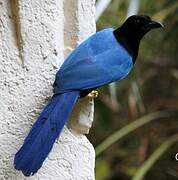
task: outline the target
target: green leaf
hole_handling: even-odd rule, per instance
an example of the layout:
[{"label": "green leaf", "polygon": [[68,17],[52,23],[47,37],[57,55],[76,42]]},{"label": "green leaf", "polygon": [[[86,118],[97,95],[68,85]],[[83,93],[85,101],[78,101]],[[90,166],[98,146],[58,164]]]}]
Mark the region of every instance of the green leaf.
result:
[{"label": "green leaf", "polygon": [[175,2],[173,3],[169,6],[168,7],[163,9],[157,13],[153,16],[153,19],[159,20],[159,21],[163,22],[164,20],[167,16],[178,8],[178,2]]},{"label": "green leaf", "polygon": [[145,175],[155,163],[163,154],[164,153],[176,142],[178,141],[178,135],[174,135],[174,136],[170,138],[160,145],[150,156],[143,164],[138,170],[132,179],[133,180],[142,180]]},{"label": "green leaf", "polygon": [[107,162],[105,160],[101,159],[97,159],[96,162],[96,178],[97,180],[101,180],[106,179],[109,174],[110,170],[109,172],[109,167]]},{"label": "green leaf", "polygon": [[121,129],[117,131],[107,138],[100,144],[95,148],[96,152],[96,156],[98,156],[105,150],[117,141],[123,137],[127,135],[131,132],[140,127],[152,121],[160,118],[164,118],[169,117],[172,113],[169,112],[171,111],[159,111],[157,112],[151,113],[140,118],[129,124]]}]

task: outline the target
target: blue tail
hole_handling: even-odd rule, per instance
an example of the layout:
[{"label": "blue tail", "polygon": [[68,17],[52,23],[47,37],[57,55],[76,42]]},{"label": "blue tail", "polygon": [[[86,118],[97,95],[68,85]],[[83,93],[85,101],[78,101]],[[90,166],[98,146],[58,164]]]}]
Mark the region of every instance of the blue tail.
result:
[{"label": "blue tail", "polygon": [[30,176],[36,173],[41,166],[42,166],[43,162],[51,150],[56,139],[57,138],[58,138],[60,133],[64,126],[79,96],[79,92],[68,92],[66,93],[57,95],[53,96],[53,97],[48,104],[44,109],[37,120],[32,127],[28,135],[25,140],[23,145],[17,153],[16,153],[14,161],[14,165],[17,170],[21,170],[24,175],[26,176]]}]

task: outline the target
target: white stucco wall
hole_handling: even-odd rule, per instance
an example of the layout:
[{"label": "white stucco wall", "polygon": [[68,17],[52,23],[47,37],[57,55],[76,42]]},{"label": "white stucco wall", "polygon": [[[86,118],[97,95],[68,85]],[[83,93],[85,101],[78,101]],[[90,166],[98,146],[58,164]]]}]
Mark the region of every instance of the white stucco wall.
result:
[{"label": "white stucco wall", "polygon": [[38,116],[40,111],[47,102],[52,93],[52,86],[56,72],[64,60],[64,57],[86,37],[90,34],[95,31],[94,4],[94,0],[15,0],[0,0],[0,180],[22,180],[26,179],[43,180],[94,180],[94,162],[95,156],[93,147],[83,134],[87,132],[93,120],[93,101],[88,98],[81,101],[75,109],[69,124],[69,128],[65,128],[60,138],[42,167],[37,174],[30,178],[26,178],[18,171],[13,168],[13,161],[14,155],[22,144],[25,136],[26,136],[31,126]]}]

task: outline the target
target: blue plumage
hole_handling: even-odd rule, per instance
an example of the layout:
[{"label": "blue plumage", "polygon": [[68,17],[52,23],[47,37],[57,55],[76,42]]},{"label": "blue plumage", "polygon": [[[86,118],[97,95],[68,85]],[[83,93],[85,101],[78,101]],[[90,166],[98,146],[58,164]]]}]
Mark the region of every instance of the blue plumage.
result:
[{"label": "blue plumage", "polygon": [[54,85],[54,93],[61,93],[65,92],[69,90],[81,90],[99,87],[112,82],[123,78],[129,73],[133,66],[132,58],[130,54],[125,50],[123,46],[119,44],[113,34],[113,28],[108,28],[94,34],[85,41],[72,52],[63,64],[57,74],[56,79]]},{"label": "blue plumage", "polygon": [[54,95],[42,112],[38,119],[32,127],[22,146],[15,156],[14,163],[16,169],[22,171],[25,176],[29,176],[36,173],[49,153],[55,141],[58,137],[74,106],[81,93],[85,91],[88,92],[93,89],[115,81],[120,80],[127,76],[131,70],[138,54],[139,46],[140,41],[146,33],[153,29],[163,27],[163,25],[155,21],[152,21],[149,16],[139,16],[135,15],[130,17],[124,22],[122,26],[114,30],[111,28],[105,29],[92,35],[74,50],[65,61],[56,75],[56,78],[53,86],[54,88]]},{"label": "blue plumage", "polygon": [[70,113],[77,100],[79,95],[79,91],[74,91],[72,92],[68,92],[63,94],[57,95],[52,98],[39,117],[32,127],[20,150],[19,150],[15,156],[14,162],[16,170],[21,170],[25,176],[29,176],[34,174],[41,167],[43,162],[47,156],[51,149],[56,139],[59,135],[65,124],[66,120],[67,120]]},{"label": "blue plumage", "polygon": [[80,94],[81,90],[98,87],[123,78],[127,75],[132,68],[133,64],[132,62],[132,58],[128,52],[118,43],[113,34],[113,29],[109,28],[96,33],[90,37],[74,50],[69,56],[61,67],[56,76],[54,87],[54,97],[50,101],[32,127],[32,128],[24,142],[23,146],[20,149],[15,156],[14,164],[16,169],[22,171],[25,176],[30,176],[37,172],[40,167],[50,151],[56,139],[59,135],[64,125],[67,120],[70,113]]}]

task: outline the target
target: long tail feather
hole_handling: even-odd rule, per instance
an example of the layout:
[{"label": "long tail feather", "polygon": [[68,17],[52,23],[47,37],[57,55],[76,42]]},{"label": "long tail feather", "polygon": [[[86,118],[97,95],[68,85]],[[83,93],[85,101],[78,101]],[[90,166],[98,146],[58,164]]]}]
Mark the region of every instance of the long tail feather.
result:
[{"label": "long tail feather", "polygon": [[42,166],[43,162],[51,150],[56,139],[57,138],[58,138],[60,133],[64,126],[79,96],[79,92],[69,92],[63,94],[55,95],[44,109],[37,120],[32,127],[22,146],[18,152],[16,153],[14,161],[14,165],[17,170],[21,170],[24,175],[26,176],[30,176],[37,172],[41,166]]}]

